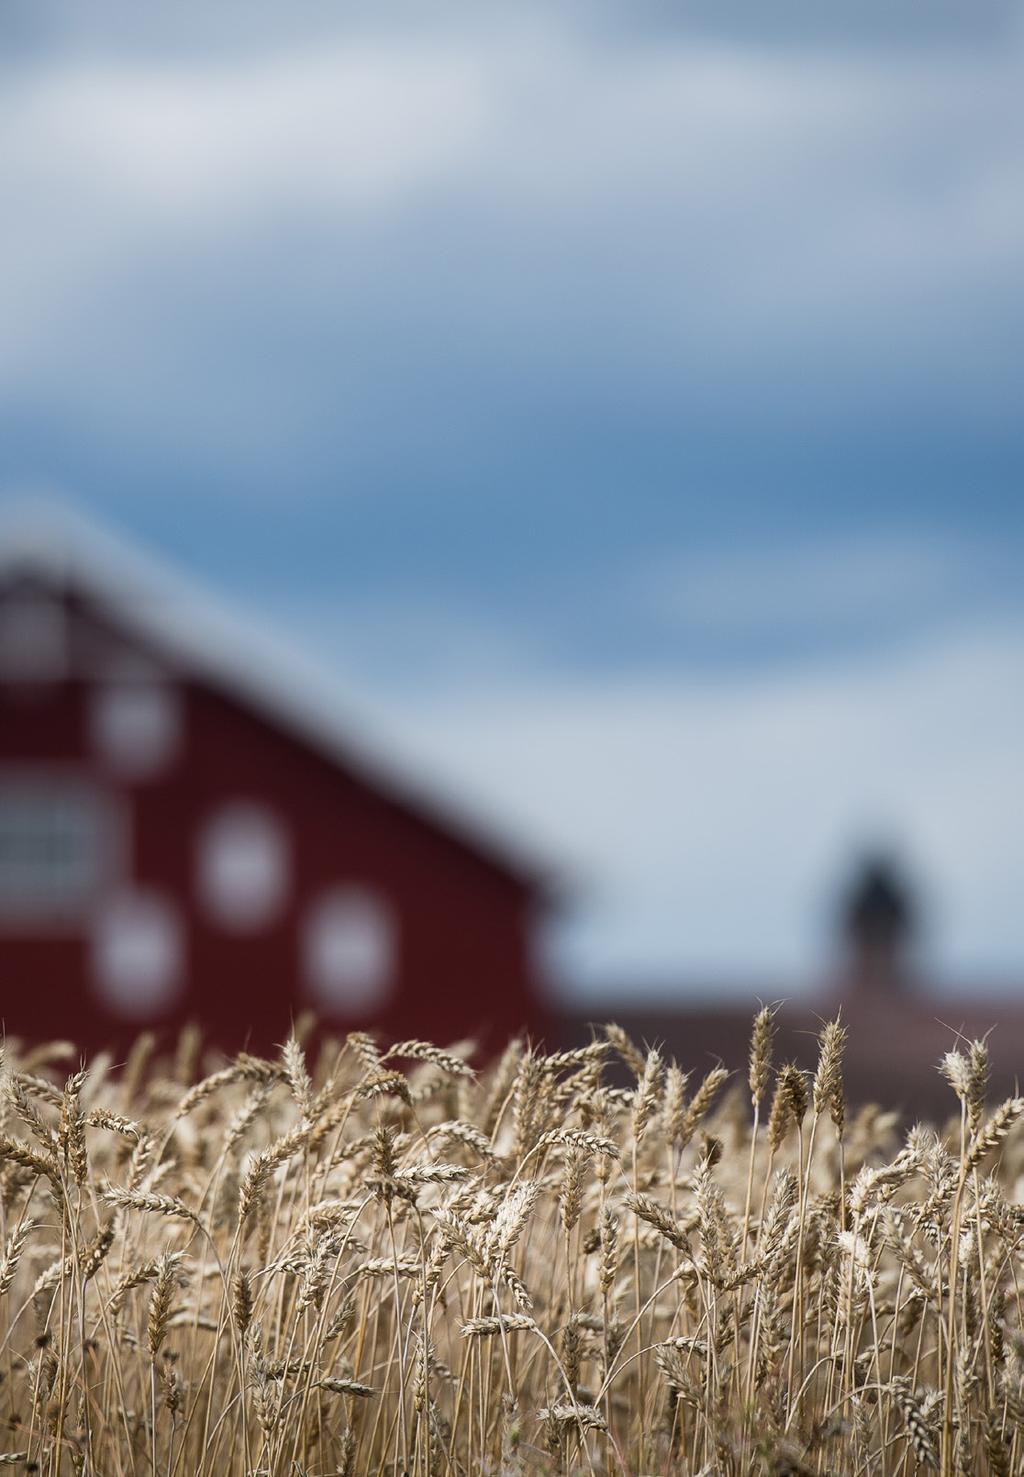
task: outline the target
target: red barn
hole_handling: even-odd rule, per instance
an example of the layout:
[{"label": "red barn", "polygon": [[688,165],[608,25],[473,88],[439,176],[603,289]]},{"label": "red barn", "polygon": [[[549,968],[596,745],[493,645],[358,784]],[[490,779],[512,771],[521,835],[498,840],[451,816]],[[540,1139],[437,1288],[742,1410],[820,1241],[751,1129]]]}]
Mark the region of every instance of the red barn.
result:
[{"label": "red barn", "polygon": [[43,536],[8,536],[0,541],[0,1008],[7,1032],[31,1038],[64,1036],[89,1047],[125,1044],[142,1026],[168,1032],[196,1019],[225,1047],[281,1042],[293,1018],[310,1008],[332,1028],[381,1027],[385,1032],[443,1040],[475,1033],[492,1045],[514,1030],[542,1023],[533,934],[548,891],[539,873],[474,825],[385,767],[261,652],[249,651],[222,618],[172,588],[163,575],[77,524],[65,523]]}]

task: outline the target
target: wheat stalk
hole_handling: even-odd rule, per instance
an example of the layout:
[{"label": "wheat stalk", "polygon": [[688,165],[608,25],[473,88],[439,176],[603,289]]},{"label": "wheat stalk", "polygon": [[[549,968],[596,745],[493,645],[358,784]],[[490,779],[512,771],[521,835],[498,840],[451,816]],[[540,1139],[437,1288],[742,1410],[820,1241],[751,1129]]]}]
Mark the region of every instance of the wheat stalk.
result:
[{"label": "wheat stalk", "polygon": [[726,1065],[693,1077],[693,1065],[640,1049],[616,1026],[591,1043],[546,1055],[515,1041],[495,1064],[471,1070],[466,1049],[406,1038],[390,1046],[363,1032],[318,1053],[298,1029],[274,1059],[211,1056],[191,1032],[169,1056],[141,1037],[118,1080],[102,1063],[58,1077],[65,1043],[23,1053],[6,1043],[4,1132],[0,1133],[0,1339],[4,1353],[0,1414],[12,1435],[0,1465],[33,1464],[51,1477],[145,1467],[165,1477],[237,1477],[258,1472],[460,1474],[710,1472],[838,1472],[877,1477],[936,1467],[947,1474],[1024,1471],[1024,1335],[1019,1288],[1024,1225],[1016,1188],[1024,1173],[1024,1097],[987,1108],[992,1064],[984,1040],[953,1047],[940,1064],[961,1114],[948,1134],[913,1126],[901,1140],[892,1114],[848,1108],[841,1076],[846,1029],[836,1020],[821,1027],[815,1064],[783,1063],[771,1087],[775,1007],[755,1015],[747,1071],[751,1114],[724,1095]]}]

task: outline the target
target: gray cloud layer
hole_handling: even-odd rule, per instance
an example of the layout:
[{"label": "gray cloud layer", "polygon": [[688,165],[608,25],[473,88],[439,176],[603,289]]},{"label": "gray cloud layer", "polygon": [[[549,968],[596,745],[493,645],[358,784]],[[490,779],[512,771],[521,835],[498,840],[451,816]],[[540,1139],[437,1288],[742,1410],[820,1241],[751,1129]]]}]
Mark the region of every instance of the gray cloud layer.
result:
[{"label": "gray cloud layer", "polygon": [[[578,949],[581,958],[655,968],[690,959],[798,967],[813,954],[812,891],[861,828],[887,818],[953,901],[948,958],[1003,966],[1024,953],[1013,889],[1022,885],[1013,780],[1022,651],[1011,569],[1022,545],[1020,385],[1024,376],[1024,54],[1019,7],[1008,0],[735,3],[446,6],[220,3],[10,3],[3,9],[0,108],[0,420],[4,480],[54,481],[150,531],[227,583],[280,580],[279,609],[376,683],[394,718],[463,777],[569,851],[592,859],[603,903]],[[432,704],[402,678],[401,652],[446,682]]]},{"label": "gray cloud layer", "polygon": [[[158,438],[171,415],[216,464],[228,451],[285,454],[299,435],[315,438],[355,471],[379,444],[397,402],[412,450],[429,452],[439,419],[457,454],[474,438],[452,406],[467,391],[486,439],[535,416],[629,420],[740,423],[752,437],[786,425],[797,435],[870,417],[874,429],[942,414],[985,426],[1006,424],[1020,355],[1018,266],[1024,241],[1024,162],[1020,48],[812,49],[672,37],[619,50],[525,10],[516,22],[436,36],[342,29],[317,42],[170,59],[83,47],[39,54],[7,85],[0,111],[4,147],[0,179],[10,221],[0,251],[9,309],[0,380],[27,399],[48,397],[106,436],[127,410],[136,426]],[[216,389],[216,424],[203,406]]]}]

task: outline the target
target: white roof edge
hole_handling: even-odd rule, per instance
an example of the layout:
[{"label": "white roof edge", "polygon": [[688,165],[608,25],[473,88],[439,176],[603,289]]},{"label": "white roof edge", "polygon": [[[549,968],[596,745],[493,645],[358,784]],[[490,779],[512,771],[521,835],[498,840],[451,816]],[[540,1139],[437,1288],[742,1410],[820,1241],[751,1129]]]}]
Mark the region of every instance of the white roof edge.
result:
[{"label": "white roof edge", "polygon": [[566,890],[566,879],[532,855],[528,846],[470,810],[407,755],[399,756],[365,713],[356,717],[352,697],[338,693],[338,680],[249,619],[236,614],[158,558],[57,498],[26,500],[0,516],[0,573],[16,568],[81,591],[187,672],[231,693],[376,789],[498,870],[541,893],[556,895]]}]

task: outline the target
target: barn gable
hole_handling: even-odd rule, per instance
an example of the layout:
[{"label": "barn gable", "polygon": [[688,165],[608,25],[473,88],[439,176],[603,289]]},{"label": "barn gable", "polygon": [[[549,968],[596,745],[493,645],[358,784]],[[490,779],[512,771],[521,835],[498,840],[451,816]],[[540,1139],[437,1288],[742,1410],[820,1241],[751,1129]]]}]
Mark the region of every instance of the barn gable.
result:
[{"label": "barn gable", "polygon": [[[86,1038],[145,1020],[166,1025],[200,1014],[223,1039],[265,1039],[307,1004],[342,1026],[400,1018],[402,1030],[438,1030],[438,1001],[452,1034],[478,1029],[495,1034],[537,1022],[539,1009],[531,933],[551,890],[548,877],[519,852],[354,736],[316,692],[283,674],[281,656],[158,569],[82,523],[65,518],[0,538],[0,963],[44,982],[50,1010],[56,1001]],[[51,1031],[29,998],[12,1010],[8,990],[4,1008],[10,1031]]]}]

